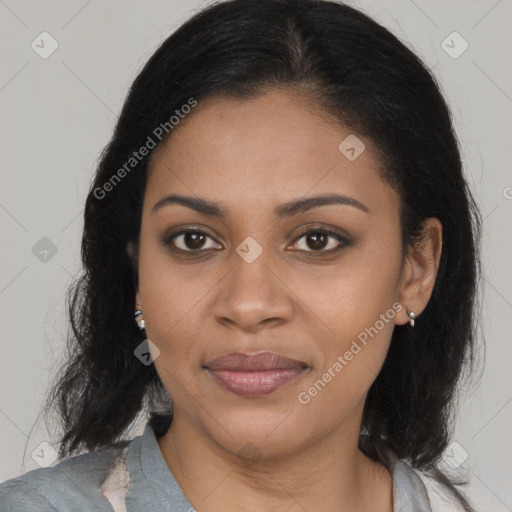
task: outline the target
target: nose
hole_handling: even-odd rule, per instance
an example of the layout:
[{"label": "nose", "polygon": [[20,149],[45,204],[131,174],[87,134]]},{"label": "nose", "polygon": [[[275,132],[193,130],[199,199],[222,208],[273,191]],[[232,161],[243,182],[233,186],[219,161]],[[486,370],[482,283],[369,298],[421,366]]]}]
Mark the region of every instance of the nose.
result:
[{"label": "nose", "polygon": [[278,326],[290,321],[293,316],[294,310],[292,297],[293,293],[287,285],[284,277],[265,255],[265,250],[257,259],[249,263],[234,252],[231,270],[219,284],[218,292],[214,299],[213,312],[216,321],[223,325],[231,328],[235,327],[248,332],[256,332],[267,327]]}]

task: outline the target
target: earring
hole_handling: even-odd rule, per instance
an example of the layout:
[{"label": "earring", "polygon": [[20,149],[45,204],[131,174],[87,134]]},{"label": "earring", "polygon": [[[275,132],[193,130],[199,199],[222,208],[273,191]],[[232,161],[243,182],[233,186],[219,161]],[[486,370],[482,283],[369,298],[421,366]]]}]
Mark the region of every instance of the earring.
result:
[{"label": "earring", "polygon": [[136,310],[134,314],[136,321],[138,326],[141,331],[145,329],[145,320],[143,319],[137,320],[137,318],[144,312],[141,310]]},{"label": "earring", "polygon": [[410,327],[414,327],[415,323],[416,314],[413,311],[407,310],[407,314],[409,317],[410,318],[409,323],[412,326]]}]

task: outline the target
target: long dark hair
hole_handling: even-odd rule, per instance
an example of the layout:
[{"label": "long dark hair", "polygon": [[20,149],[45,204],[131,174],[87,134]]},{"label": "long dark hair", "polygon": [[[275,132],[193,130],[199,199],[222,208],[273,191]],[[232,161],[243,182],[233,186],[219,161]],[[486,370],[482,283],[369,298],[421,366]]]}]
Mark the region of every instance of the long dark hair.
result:
[{"label": "long dark hair", "polygon": [[[144,337],[134,323],[134,296],[137,286],[137,251],[131,259],[125,249],[130,241],[137,249],[148,165],[153,150],[133,163],[134,153],[156,138],[155,129],[163,125],[172,137],[169,119],[185,104],[217,94],[249,99],[274,87],[291,87],[357,133],[370,138],[379,149],[383,177],[400,193],[403,249],[420,237],[423,220],[436,216],[443,225],[443,250],[433,294],[416,327],[396,326],[383,368],[368,392],[362,424],[369,437],[371,457],[380,461],[384,449],[391,450],[420,470],[433,470],[458,496],[458,492],[436,467],[449,440],[455,389],[463,373],[473,364],[478,299],[480,216],[463,175],[459,149],[449,110],[437,82],[419,58],[387,30],[358,10],[337,2],[322,0],[231,0],[209,6],[188,20],[158,48],[134,81],[124,105],[112,138],[103,153],[85,205],[82,247],[83,274],[70,288],[67,301],[70,320],[69,359],[48,398],[47,408],[58,408],[64,431],[59,456],[101,448],[120,440],[146,404],[165,398],[165,391],[153,364],[145,367],[133,354]],[[169,427],[172,415],[153,414],[152,423],[159,436]],[[470,506],[460,497],[468,511]]]}]

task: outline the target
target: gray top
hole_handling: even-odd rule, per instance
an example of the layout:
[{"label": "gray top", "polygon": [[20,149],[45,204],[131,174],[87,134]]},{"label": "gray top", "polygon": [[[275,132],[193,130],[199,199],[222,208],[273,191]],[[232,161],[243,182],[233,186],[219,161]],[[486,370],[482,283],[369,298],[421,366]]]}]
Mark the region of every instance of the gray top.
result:
[{"label": "gray top", "polygon": [[[36,469],[0,484],[0,511],[5,512],[68,512],[72,511],[137,512],[191,512],[195,510],[186,498],[162,456],[154,431],[147,423],[142,434],[121,447],[82,454],[64,460],[53,467]],[[411,469],[407,464],[390,455],[390,469],[393,479],[393,512],[435,512],[460,510],[452,500],[440,501],[440,490],[430,486],[428,478]]]}]

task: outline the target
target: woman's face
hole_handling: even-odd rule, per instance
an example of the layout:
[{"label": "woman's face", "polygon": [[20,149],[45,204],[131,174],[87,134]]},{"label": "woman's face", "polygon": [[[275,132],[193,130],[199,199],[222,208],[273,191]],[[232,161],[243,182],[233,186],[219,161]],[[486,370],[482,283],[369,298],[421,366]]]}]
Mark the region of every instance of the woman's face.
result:
[{"label": "woman's face", "polygon": [[[406,304],[401,303],[407,265],[403,265],[398,194],[380,177],[371,142],[335,124],[292,92],[275,90],[252,100],[206,99],[174,130],[170,139],[154,155],[145,194],[140,242],[137,305],[144,310],[147,337],[161,350],[155,361],[156,369],[173,400],[175,419],[234,454],[250,443],[262,454],[289,454],[339,432],[359,432],[364,397],[383,364],[395,323],[406,323]],[[172,194],[189,198],[191,206],[162,199]],[[340,202],[312,201],[318,196],[340,195]]]}]

